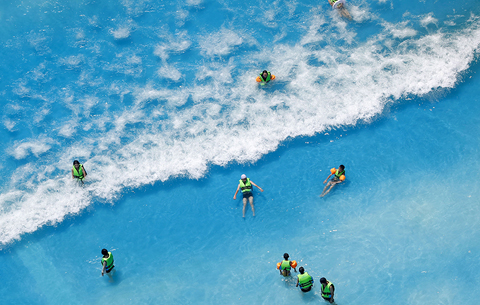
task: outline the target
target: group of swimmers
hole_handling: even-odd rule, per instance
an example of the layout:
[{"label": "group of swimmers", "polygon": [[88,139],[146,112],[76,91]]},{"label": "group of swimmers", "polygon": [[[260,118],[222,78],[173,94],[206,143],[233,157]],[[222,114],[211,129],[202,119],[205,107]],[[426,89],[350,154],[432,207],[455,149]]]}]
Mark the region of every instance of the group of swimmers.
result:
[{"label": "group of swimmers", "polygon": [[[305,271],[304,267],[300,266],[299,269],[299,273],[301,273],[297,275],[297,280],[296,287],[300,286],[301,292],[309,292],[313,288],[314,282],[313,277]],[[321,286],[321,295],[323,299],[331,303],[335,302],[334,301],[334,297],[335,289],[334,285],[323,277],[319,279]],[[279,273],[285,277],[292,275],[290,269],[293,268],[295,272],[297,272],[296,268],[297,264],[296,261],[289,261],[289,253],[284,253],[282,262],[278,264]]]},{"label": "group of swimmers", "polygon": [[[245,219],[245,211],[248,200],[252,209],[253,216],[255,216],[255,211],[253,201],[253,195],[252,191],[254,186],[258,188],[262,193],[264,190],[252,181],[244,174],[242,174],[237,188],[233,198],[235,200],[240,189],[242,191],[243,199],[243,216]],[[322,183],[327,185],[324,188],[320,197],[323,197],[331,191],[334,186],[345,181],[345,165],[341,165],[337,168],[332,168],[329,176],[325,179],[326,180]],[[333,174],[333,178],[329,181],[328,180]]]},{"label": "group of swimmers", "polygon": [[[243,199],[243,217],[245,217],[245,213],[247,202],[249,202],[252,209],[253,216],[255,216],[255,210],[253,202],[253,195],[252,191],[254,186],[258,188],[261,192],[265,191],[263,189],[252,181],[244,174],[242,174],[238,186],[234,195],[232,199],[236,200],[237,195],[240,190],[242,191]],[[327,185],[324,188],[320,197],[322,197],[329,193],[336,184],[342,183],[345,179],[345,165],[340,165],[338,169],[332,168],[331,173],[325,180],[323,183]],[[72,170],[71,169],[72,178],[78,180],[83,186],[87,173],[83,165],[78,160],[74,160]],[[333,178],[329,181],[328,180],[333,174]]]}]

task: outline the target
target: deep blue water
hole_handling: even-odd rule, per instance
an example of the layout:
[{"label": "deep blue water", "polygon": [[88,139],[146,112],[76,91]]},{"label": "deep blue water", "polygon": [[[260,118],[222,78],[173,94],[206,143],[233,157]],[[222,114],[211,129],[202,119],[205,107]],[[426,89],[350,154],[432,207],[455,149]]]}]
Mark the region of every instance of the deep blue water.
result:
[{"label": "deep blue water", "polygon": [[[292,304],[321,302],[318,278],[325,277],[336,285],[336,304],[475,304],[480,296],[478,271],[479,243],[479,139],[480,123],[478,47],[480,43],[479,1],[348,1],[353,21],[340,18],[326,2],[244,1],[84,1],[69,3],[25,1],[0,4],[1,31],[1,113],[0,266],[2,304],[175,304]],[[314,291],[304,294],[295,287],[295,276],[283,279],[275,268],[285,251],[315,278]],[[266,191],[255,191],[255,218],[249,206],[243,220],[241,199],[232,200],[240,176],[244,173]],[[319,197],[330,168],[345,164],[347,180],[324,198]],[[101,276],[100,249],[107,248],[115,255],[116,274],[111,278]],[[83,189],[71,181],[70,170],[73,159],[79,159],[90,173]],[[265,68],[278,77],[263,89],[253,79]]]}]

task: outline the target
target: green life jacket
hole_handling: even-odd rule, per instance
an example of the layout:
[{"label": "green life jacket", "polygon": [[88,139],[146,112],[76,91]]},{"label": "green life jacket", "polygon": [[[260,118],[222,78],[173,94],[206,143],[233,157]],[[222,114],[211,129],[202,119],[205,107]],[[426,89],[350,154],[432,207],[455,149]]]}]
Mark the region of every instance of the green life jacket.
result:
[{"label": "green life jacket", "polygon": [[[339,9],[342,8],[345,3],[345,1],[335,0],[331,0],[331,4],[334,9],[338,7]],[[338,4],[336,3],[339,2]]]},{"label": "green life jacket", "polygon": [[260,78],[262,83],[265,83],[270,81],[271,79],[271,73],[268,71],[267,70],[268,76],[267,74],[267,78],[265,81],[263,78],[263,73],[264,72],[260,73]]},{"label": "green life jacket", "polygon": [[78,172],[77,170],[74,165],[73,168],[73,173],[74,177],[75,177],[81,180],[84,178],[83,172],[82,168],[83,170],[83,166],[81,163],[79,166]]},{"label": "green life jacket", "polygon": [[337,168],[335,175],[336,180],[340,179],[340,175],[341,176],[345,174],[345,170],[344,170],[341,172],[337,171],[339,170]]},{"label": "green life jacket", "polygon": [[107,264],[106,267],[106,271],[108,271],[112,268],[113,268],[114,261],[113,256],[111,252],[108,252],[109,256],[110,257],[106,258],[102,257],[101,263],[103,267],[103,265],[106,260]]},{"label": "green life jacket", "polygon": [[290,261],[288,260],[283,260],[280,267],[281,270],[288,270],[288,272],[291,268]]},{"label": "green life jacket", "polygon": [[299,284],[301,288],[302,289],[304,290],[312,286],[313,285],[313,281],[311,276],[306,272],[303,273],[305,274],[299,274],[297,275],[299,280]]},{"label": "green life jacket", "polygon": [[252,190],[252,183],[251,185],[250,180],[248,177],[246,183],[243,182],[243,180],[239,180],[240,184],[240,187],[242,191],[242,193],[249,192],[253,191]]},{"label": "green life jacket", "polygon": [[322,283],[321,291],[322,293],[322,297],[325,298],[331,298],[331,292],[330,288],[332,285],[333,284],[327,281],[327,285],[325,287]]}]

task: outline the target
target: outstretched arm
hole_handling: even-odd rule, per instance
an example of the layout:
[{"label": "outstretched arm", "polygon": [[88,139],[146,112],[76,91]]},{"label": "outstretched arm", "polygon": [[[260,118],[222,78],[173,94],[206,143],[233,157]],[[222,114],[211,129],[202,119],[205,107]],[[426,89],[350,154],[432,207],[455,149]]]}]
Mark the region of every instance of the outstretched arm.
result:
[{"label": "outstretched arm", "polygon": [[235,193],[233,199],[236,200],[236,195],[237,197],[238,192],[240,189],[240,184],[239,184]]},{"label": "outstretched arm", "polygon": [[255,186],[262,192],[264,191],[262,188],[257,185],[252,181],[250,179],[250,183]]},{"label": "outstretched arm", "polygon": [[335,289],[333,285],[330,287],[331,293],[330,303],[333,303],[334,301],[334,291]]},{"label": "outstretched arm", "polygon": [[328,179],[332,176],[332,172],[325,180],[323,183],[323,184],[327,183]]}]

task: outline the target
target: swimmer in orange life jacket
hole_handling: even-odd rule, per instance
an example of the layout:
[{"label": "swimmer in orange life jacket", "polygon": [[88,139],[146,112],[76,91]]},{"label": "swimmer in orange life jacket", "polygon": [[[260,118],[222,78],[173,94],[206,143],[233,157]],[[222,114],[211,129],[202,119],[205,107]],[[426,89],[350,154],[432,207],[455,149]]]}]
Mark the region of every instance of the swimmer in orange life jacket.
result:
[{"label": "swimmer in orange life jacket", "polygon": [[284,253],[283,258],[284,256],[284,260],[280,263],[279,270],[281,275],[285,276],[289,276],[291,273],[290,274],[290,269],[293,268],[296,273],[296,262],[294,265],[293,261],[290,261],[289,259],[289,255],[288,253]]},{"label": "swimmer in orange life jacket", "polygon": [[344,17],[350,19],[352,19],[351,15],[345,7],[345,0],[328,0],[333,9],[338,9],[339,13]]},{"label": "swimmer in orange life jacket", "polygon": [[[327,177],[323,183],[325,184],[326,182],[327,184],[323,190],[322,194],[319,196],[322,197],[329,193],[334,186],[344,181],[345,179],[345,169],[344,165],[340,165],[338,169],[338,170],[334,168],[331,169],[331,174]],[[327,182],[327,180],[333,175],[335,176],[327,183]],[[328,190],[326,189],[330,186]]]},{"label": "swimmer in orange life jacket", "polygon": [[269,71],[265,70],[258,76],[257,75],[256,81],[260,83],[262,84],[260,85],[264,85],[270,81],[275,79],[275,75],[272,75]]}]

